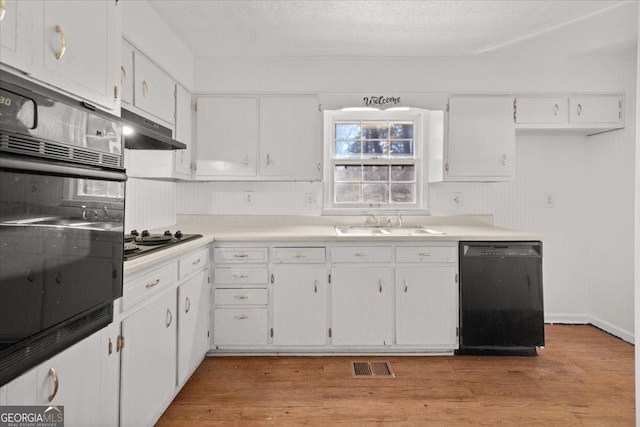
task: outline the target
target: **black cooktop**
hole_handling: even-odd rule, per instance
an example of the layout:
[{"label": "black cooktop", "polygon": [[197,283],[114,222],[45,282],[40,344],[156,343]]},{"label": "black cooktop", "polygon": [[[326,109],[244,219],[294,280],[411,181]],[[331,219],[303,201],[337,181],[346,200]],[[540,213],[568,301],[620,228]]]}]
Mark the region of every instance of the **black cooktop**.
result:
[{"label": "black cooktop", "polygon": [[203,236],[199,234],[184,234],[180,231],[173,233],[168,230],[161,234],[152,234],[145,230],[140,233],[133,229],[130,234],[125,234],[124,239],[124,261],[126,261],[169,248],[182,243],[197,239]]}]

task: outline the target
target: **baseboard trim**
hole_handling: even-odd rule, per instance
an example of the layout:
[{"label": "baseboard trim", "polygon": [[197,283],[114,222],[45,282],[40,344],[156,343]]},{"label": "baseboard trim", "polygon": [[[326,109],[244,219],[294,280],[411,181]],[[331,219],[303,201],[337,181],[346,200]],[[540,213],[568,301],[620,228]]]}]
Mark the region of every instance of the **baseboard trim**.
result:
[{"label": "baseboard trim", "polygon": [[589,316],[589,323],[596,327],[605,331],[631,344],[635,344],[635,338],[634,333],[624,330],[616,326],[597,317],[593,316]]},{"label": "baseboard trim", "polygon": [[556,323],[563,324],[589,324],[591,319],[586,315],[566,314],[552,313],[545,313],[545,323],[549,323],[552,324]]},{"label": "baseboard trim", "polygon": [[592,325],[631,344],[635,344],[635,338],[634,333],[624,330],[612,324],[597,317],[589,315],[562,314],[554,313],[547,313],[545,316],[545,323],[552,324],[577,324],[581,325],[586,324]]}]

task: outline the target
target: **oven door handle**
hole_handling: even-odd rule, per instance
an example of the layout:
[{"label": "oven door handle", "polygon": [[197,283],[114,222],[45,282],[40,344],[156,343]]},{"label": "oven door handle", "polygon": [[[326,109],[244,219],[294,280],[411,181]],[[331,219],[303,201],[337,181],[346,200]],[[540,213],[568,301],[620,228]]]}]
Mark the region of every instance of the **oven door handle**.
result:
[{"label": "oven door handle", "polygon": [[72,177],[96,179],[123,182],[127,180],[127,173],[80,167],[76,167],[52,163],[28,160],[24,159],[8,158],[3,158],[0,158],[0,169],[4,169],[31,172],[42,173],[61,176]]}]

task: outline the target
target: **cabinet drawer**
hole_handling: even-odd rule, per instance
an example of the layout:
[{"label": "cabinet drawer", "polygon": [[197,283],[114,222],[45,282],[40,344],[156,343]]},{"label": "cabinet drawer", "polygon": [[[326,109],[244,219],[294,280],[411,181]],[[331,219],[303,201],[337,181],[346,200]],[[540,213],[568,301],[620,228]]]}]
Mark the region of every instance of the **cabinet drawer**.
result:
[{"label": "cabinet drawer", "polygon": [[268,305],[268,298],[267,289],[216,289],[214,293],[214,301],[216,305]]},{"label": "cabinet drawer", "polygon": [[396,247],[396,262],[419,263],[455,263],[457,256],[457,247],[437,246],[422,246],[418,247]]},{"label": "cabinet drawer", "polygon": [[236,308],[216,308],[214,312],[214,345],[268,345],[268,324],[267,307],[264,308],[250,308],[246,309]]},{"label": "cabinet drawer", "polygon": [[177,281],[178,273],[177,262],[172,262],[168,264],[136,278],[130,281],[124,283],[123,291],[122,310],[125,311],[140,302]]},{"label": "cabinet drawer", "polygon": [[214,248],[214,261],[218,263],[266,263],[268,260],[268,252],[267,248]]},{"label": "cabinet drawer", "polygon": [[378,262],[391,262],[391,247],[339,247],[331,249],[331,261],[335,263],[356,263],[363,262],[361,263]]},{"label": "cabinet drawer", "polygon": [[325,248],[273,248],[272,261],[275,263],[325,263]]},{"label": "cabinet drawer", "polygon": [[268,279],[268,273],[267,268],[259,267],[217,267],[214,272],[214,283],[221,284],[266,284]]},{"label": "cabinet drawer", "polygon": [[181,280],[195,272],[200,270],[209,264],[209,248],[204,248],[185,257],[179,260],[179,279]]}]

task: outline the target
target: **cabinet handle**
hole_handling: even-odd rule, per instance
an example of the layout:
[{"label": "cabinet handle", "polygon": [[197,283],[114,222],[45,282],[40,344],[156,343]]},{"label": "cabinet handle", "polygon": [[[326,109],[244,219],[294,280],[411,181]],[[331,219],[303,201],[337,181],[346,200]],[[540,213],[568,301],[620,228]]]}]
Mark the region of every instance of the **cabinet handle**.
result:
[{"label": "cabinet handle", "polygon": [[234,319],[240,320],[244,320],[248,318],[248,316],[244,314],[240,315],[238,315],[234,316]]},{"label": "cabinet handle", "polygon": [[198,259],[194,261],[193,260],[192,265],[196,265],[201,262],[201,259]]},{"label": "cabinet handle", "polygon": [[505,166],[507,165],[507,158],[506,154],[503,154],[502,159],[502,165]]},{"label": "cabinet handle", "polygon": [[246,258],[249,256],[246,254],[234,254],[234,258]]},{"label": "cabinet handle", "polygon": [[185,313],[188,313],[190,310],[191,303],[189,298],[187,297],[186,296],[185,303]]},{"label": "cabinet handle", "polygon": [[113,344],[111,338],[109,338],[108,347],[108,354],[111,355],[113,351]]},{"label": "cabinet handle", "polygon": [[244,159],[243,163],[245,167],[247,167],[249,163],[249,158],[247,153],[244,158]]},{"label": "cabinet handle", "polygon": [[124,67],[125,66],[121,66],[121,84],[124,84],[126,80],[126,71]]},{"label": "cabinet handle", "polygon": [[317,165],[317,169],[320,173],[321,169],[321,163],[318,163]]},{"label": "cabinet handle", "polygon": [[151,282],[144,286],[147,288],[150,288],[155,286],[160,283],[161,280],[159,278]]},{"label": "cabinet handle", "polygon": [[65,53],[66,49],[66,44],[65,35],[62,28],[58,25],[57,24],[56,29],[55,29],[59,36],[60,40],[60,46],[59,50],[55,53],[55,57],[58,61],[62,58]]},{"label": "cabinet handle", "polygon": [[52,394],[47,398],[49,402],[53,401],[53,400],[57,394],[59,386],[59,380],[56,371],[52,368],[50,368],[48,375],[52,378],[53,384],[53,390]]},{"label": "cabinet handle", "polygon": [[246,295],[236,295],[235,294],[234,299],[239,300],[243,300],[248,299],[248,296]]},{"label": "cabinet handle", "polygon": [[274,274],[271,274],[270,280],[271,284],[274,284],[274,279],[275,281]]},{"label": "cabinet handle", "polygon": [[270,155],[271,154],[267,153],[266,158],[266,164],[269,165],[271,164],[271,160]]},{"label": "cabinet handle", "polygon": [[559,104],[555,104],[554,107],[554,115],[557,116],[560,110],[560,108]]},{"label": "cabinet handle", "polygon": [[143,80],[142,85],[142,93],[143,97],[147,97],[149,91],[148,84],[146,80]]},{"label": "cabinet handle", "polygon": [[356,255],[354,256],[359,257],[366,257],[367,255],[367,253],[363,253],[359,252],[354,254]]},{"label": "cabinet handle", "polygon": [[580,116],[582,114],[583,108],[581,104],[578,104],[577,107],[577,115]]},{"label": "cabinet handle", "polygon": [[4,18],[6,11],[6,0],[0,0],[0,20],[1,22]]},{"label": "cabinet handle", "polygon": [[379,291],[381,294],[382,290],[382,282],[380,278],[379,283]]},{"label": "cabinet handle", "polygon": [[422,256],[428,257],[432,256],[432,253],[426,252],[422,252],[417,255]]},{"label": "cabinet handle", "polygon": [[167,309],[167,313],[166,316],[167,320],[166,325],[167,328],[170,327],[170,326],[172,322],[172,313],[170,309]]},{"label": "cabinet handle", "polygon": [[408,283],[406,279],[404,279],[404,292],[407,293],[408,289]]},{"label": "cabinet handle", "polygon": [[248,275],[242,274],[234,274],[233,277],[239,279],[244,279],[248,278]]},{"label": "cabinet handle", "polygon": [[301,254],[296,254],[293,258],[298,260],[303,259],[307,258],[306,257],[305,255]]},{"label": "cabinet handle", "polygon": [[117,338],[116,345],[116,350],[117,352],[123,348],[124,348],[125,344],[125,338],[119,335]]},{"label": "cabinet handle", "polygon": [[317,278],[314,282],[314,293],[317,293],[318,291],[318,283],[319,285]]}]

